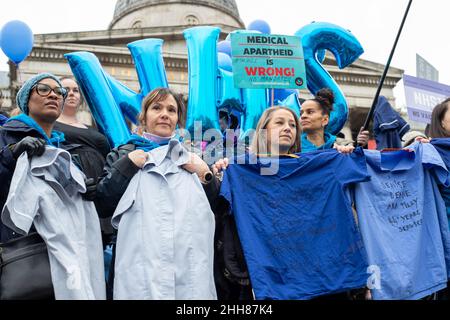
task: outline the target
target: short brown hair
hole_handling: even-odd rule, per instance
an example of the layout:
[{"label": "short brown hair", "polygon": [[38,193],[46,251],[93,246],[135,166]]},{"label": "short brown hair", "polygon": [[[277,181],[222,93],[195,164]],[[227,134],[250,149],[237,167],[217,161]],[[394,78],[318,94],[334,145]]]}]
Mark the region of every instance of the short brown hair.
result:
[{"label": "short brown hair", "polygon": [[262,130],[267,129],[268,124],[272,119],[275,112],[279,110],[285,110],[290,112],[294,117],[297,129],[296,132],[295,142],[289,151],[289,154],[301,153],[301,128],[298,116],[293,110],[287,107],[281,106],[273,107],[266,110],[261,117],[258,123],[253,140],[251,146],[251,151],[256,154],[260,154],[262,144],[267,144],[262,133]]},{"label": "short brown hair", "polygon": [[442,123],[443,120],[447,111],[448,111],[450,104],[450,98],[449,98],[444,101],[436,106],[433,111],[432,114],[432,121],[430,126],[429,135],[432,138],[446,138],[450,137],[450,133],[446,130],[443,128]]},{"label": "short brown hair", "polygon": [[186,109],[181,95],[176,93],[170,89],[166,88],[157,88],[148,94],[144,99],[142,103],[142,110],[138,118],[139,124],[138,133],[142,135],[144,128],[146,124],[146,115],[149,107],[154,103],[161,101],[165,99],[170,95],[174,98],[177,104],[178,122],[178,126],[181,130],[185,128],[186,118]]}]

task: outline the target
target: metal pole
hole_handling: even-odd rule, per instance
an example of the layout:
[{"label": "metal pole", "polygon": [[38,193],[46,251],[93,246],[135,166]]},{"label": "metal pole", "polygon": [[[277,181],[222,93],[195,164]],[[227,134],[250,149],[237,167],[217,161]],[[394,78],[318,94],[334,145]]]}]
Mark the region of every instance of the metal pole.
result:
[{"label": "metal pole", "polygon": [[273,107],[274,105],[274,90],[276,89],[272,88],[271,91],[271,103],[270,107]]},{"label": "metal pole", "polygon": [[378,87],[373,103],[364,125],[364,131],[368,130],[369,128],[370,123],[373,117],[376,107],[378,103],[378,100],[390,67],[397,45],[399,40],[409,12],[410,8],[412,4],[412,0],[409,0],[409,2],[402,22],[393,47],[387,63],[383,74]]}]

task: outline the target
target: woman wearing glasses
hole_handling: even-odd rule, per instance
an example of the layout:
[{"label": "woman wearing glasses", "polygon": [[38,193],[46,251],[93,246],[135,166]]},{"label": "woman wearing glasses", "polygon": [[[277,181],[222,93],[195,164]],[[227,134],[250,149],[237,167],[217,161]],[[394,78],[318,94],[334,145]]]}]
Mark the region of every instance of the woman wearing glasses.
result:
[{"label": "woman wearing glasses", "polygon": [[[103,253],[100,230],[100,225],[94,203],[84,197],[85,190],[85,175],[74,165],[77,159],[72,159],[68,152],[74,147],[65,143],[64,134],[54,130],[55,122],[61,115],[67,93],[59,79],[51,74],[39,74],[26,82],[17,94],[17,104],[23,113],[9,120],[0,130],[0,206],[2,210],[0,229],[1,242],[7,242],[25,235],[37,232],[45,243],[47,248],[54,296],[56,300],[101,300],[106,298]],[[34,293],[41,298],[50,299],[51,295],[48,284],[36,287],[34,283],[24,283],[20,277],[23,270],[18,270],[17,286]],[[26,293],[23,299],[30,298]],[[19,243],[24,243],[22,238]]]},{"label": "woman wearing glasses", "polygon": [[[23,113],[16,117],[11,118],[0,130],[0,208],[3,208],[8,195],[17,160],[25,151],[30,158],[34,156],[41,156],[44,154],[46,145],[64,148],[64,134],[53,130],[56,121],[61,114],[66,92],[58,78],[51,74],[38,74],[26,82],[18,93],[16,99],[17,104]],[[6,227],[0,220],[0,242],[3,243],[20,236]]]}]

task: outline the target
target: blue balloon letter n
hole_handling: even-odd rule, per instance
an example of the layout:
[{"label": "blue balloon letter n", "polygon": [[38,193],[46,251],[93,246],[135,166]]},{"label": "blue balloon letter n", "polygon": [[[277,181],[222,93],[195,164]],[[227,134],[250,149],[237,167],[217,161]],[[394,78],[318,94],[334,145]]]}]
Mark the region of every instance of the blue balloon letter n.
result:
[{"label": "blue balloon letter n", "polygon": [[97,57],[91,53],[85,52],[77,52],[64,55],[68,61],[74,75],[77,80],[99,128],[107,137],[111,145],[116,147],[127,142],[131,136],[125,118],[137,124],[137,118],[141,110],[141,104],[144,97],[154,89],[161,87],[169,87],[162,57],[162,47],[163,41],[159,39],[146,39],[129,44],[128,46],[135,64],[142,92],[137,93],[130,89],[113,78],[104,71]]}]

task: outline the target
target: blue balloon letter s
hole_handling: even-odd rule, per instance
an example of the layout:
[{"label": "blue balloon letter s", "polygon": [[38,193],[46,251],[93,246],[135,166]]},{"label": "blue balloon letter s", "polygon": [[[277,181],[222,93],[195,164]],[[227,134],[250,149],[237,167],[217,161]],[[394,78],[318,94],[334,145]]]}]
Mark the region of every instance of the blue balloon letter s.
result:
[{"label": "blue balloon letter s", "polygon": [[319,50],[328,50],[332,52],[336,58],[337,64],[341,70],[348,66],[359,58],[364,52],[360,43],[353,34],[339,26],[328,23],[312,23],[299,30],[296,34],[301,38],[303,47],[307,73],[308,88],[314,95],[322,88],[330,88],[335,94],[336,100],[327,131],[333,134],[339,133],[344,126],[348,118],[348,106],[344,94],[331,76],[325,69],[318,60],[317,54]]}]

